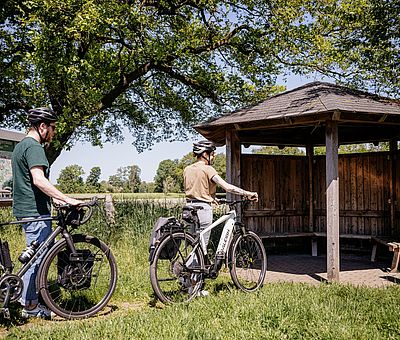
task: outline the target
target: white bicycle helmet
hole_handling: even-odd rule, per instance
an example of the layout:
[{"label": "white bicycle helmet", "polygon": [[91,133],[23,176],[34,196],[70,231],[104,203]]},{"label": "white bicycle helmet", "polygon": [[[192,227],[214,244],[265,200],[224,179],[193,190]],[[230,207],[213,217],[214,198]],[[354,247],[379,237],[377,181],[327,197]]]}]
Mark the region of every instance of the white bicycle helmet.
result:
[{"label": "white bicycle helmet", "polygon": [[201,141],[200,141],[193,143],[193,153],[197,156],[199,156],[204,152],[210,153],[216,150],[216,149],[215,145],[211,142],[207,140],[203,140]]}]

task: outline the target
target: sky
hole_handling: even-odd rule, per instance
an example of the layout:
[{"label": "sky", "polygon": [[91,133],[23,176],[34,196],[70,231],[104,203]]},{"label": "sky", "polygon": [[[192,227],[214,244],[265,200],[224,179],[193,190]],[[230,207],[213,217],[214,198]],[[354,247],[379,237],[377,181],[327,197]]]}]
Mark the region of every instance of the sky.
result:
[{"label": "sky", "polygon": [[[180,159],[192,150],[192,144],[194,141],[204,139],[201,135],[195,135],[193,139],[183,142],[161,142],[156,144],[149,150],[139,153],[132,144],[133,137],[128,132],[124,133],[125,139],[123,143],[114,144],[108,143],[104,144],[102,148],[93,146],[89,143],[83,143],[79,142],[68,151],[63,151],[51,167],[50,178],[51,182],[55,184],[60,173],[66,166],[76,164],[81,166],[85,170],[84,179],[89,175],[91,168],[98,166],[101,168],[101,180],[108,180],[110,176],[116,174],[118,168],[133,165],[137,165],[141,169],[141,173],[140,177],[142,181],[150,182],[154,180],[157,169],[160,162],[167,159]],[[312,77],[289,76],[286,81],[282,78],[278,79],[278,85],[285,85],[289,90],[313,81],[320,80],[322,78]],[[217,148],[218,153],[225,152],[225,147]]]}]

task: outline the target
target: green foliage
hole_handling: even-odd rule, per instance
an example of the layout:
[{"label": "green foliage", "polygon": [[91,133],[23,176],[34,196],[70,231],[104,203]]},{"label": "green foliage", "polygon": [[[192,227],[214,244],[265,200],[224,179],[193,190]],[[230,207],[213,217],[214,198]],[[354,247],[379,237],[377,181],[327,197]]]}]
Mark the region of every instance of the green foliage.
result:
[{"label": "green foliage", "polygon": [[142,181],[140,184],[139,188],[139,192],[142,193],[154,193],[155,191],[155,186],[154,182],[150,182]]},{"label": "green foliage", "polygon": [[280,148],[276,146],[263,146],[265,147],[256,148],[252,150],[252,153],[257,154],[271,154],[290,155],[305,155],[305,153],[302,149],[295,147],[288,147]]},{"label": "green foliage", "polygon": [[67,193],[82,193],[86,191],[84,181],[82,177],[85,173],[82,167],[78,165],[74,164],[67,167],[61,170],[57,182],[58,187],[62,192]]},{"label": "green foliage", "polygon": [[58,156],[63,147],[69,147],[78,139],[90,141],[99,146],[105,141],[118,141],[122,139],[121,126],[126,127],[133,134],[135,147],[142,150],[156,141],[186,139],[190,126],[197,122],[264,99],[283,89],[275,86],[277,74],[306,74],[318,72],[353,86],[398,96],[400,85],[399,65],[400,7],[395,0],[330,0],[318,1],[278,0],[202,1],[194,3],[183,1],[115,1],[68,0],[64,1],[45,0],[15,1],[8,0],[2,5],[0,13],[0,123],[6,126],[21,126],[25,121],[25,110],[33,106],[51,104],[61,117],[55,141],[48,150],[51,163]]},{"label": "green foliage", "polygon": [[[374,143],[358,144],[340,145],[339,147],[338,154],[359,153],[370,152],[389,151],[389,143],[387,142],[382,142],[377,145],[372,144]],[[326,154],[326,148],[324,147],[315,147],[314,150],[314,154],[318,155],[322,155]]]},{"label": "green foliage", "polygon": [[[235,2],[219,1],[201,1],[195,3],[182,1],[127,1],[26,0],[7,2],[6,9],[1,12],[0,31],[0,89],[0,122],[10,126],[21,125],[25,120],[25,111],[28,107],[51,104],[60,116],[56,138],[48,151],[51,162],[58,156],[63,147],[70,147],[77,139],[90,141],[99,146],[105,141],[119,141],[122,137],[122,125],[131,132],[137,149],[141,150],[159,140],[186,140],[189,126],[223,112],[256,102],[283,88],[275,86],[275,79],[280,70],[275,54],[277,43],[273,41],[280,26],[271,25],[271,18],[276,14],[263,2],[248,0]],[[277,0],[276,7],[284,6]]]},{"label": "green foliage", "polygon": [[90,172],[86,180],[86,191],[89,192],[95,193],[96,192],[100,192],[101,185],[100,185],[99,181],[101,173],[101,168],[97,166],[98,167],[93,167],[90,171]]},{"label": "green foliage", "polygon": [[[178,160],[172,160],[168,159],[160,162],[154,179],[155,187],[155,192],[178,192],[182,190],[183,182],[183,177],[181,172],[178,167]],[[168,185],[168,188],[165,188],[165,185]]]},{"label": "green foliage", "polygon": [[141,170],[138,165],[133,165],[125,167],[121,167],[117,169],[117,174],[110,176],[108,183],[107,191],[116,192],[139,192],[140,188],[141,182],[140,176]]}]

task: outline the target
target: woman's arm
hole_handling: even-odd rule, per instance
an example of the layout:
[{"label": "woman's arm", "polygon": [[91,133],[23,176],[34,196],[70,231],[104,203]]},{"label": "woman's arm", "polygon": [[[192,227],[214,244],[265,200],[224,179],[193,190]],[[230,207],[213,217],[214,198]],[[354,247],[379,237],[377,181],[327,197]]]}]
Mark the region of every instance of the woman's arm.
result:
[{"label": "woman's arm", "polygon": [[238,187],[228,183],[224,180],[218,175],[214,175],[212,178],[212,181],[221,187],[226,191],[237,195],[245,196],[249,198],[257,201],[258,199],[258,195],[256,192],[252,192],[244,190]]}]

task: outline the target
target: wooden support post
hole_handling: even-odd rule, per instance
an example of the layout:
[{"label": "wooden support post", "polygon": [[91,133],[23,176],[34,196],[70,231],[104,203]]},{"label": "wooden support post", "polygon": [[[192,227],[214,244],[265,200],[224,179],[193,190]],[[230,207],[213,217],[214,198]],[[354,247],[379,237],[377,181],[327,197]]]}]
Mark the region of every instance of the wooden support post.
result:
[{"label": "wooden support post", "polygon": [[[232,130],[233,131],[227,131],[226,138],[226,174],[228,183],[232,184],[239,187],[241,186],[240,172],[241,154],[241,147],[239,139],[236,131]],[[230,193],[227,193],[227,199],[232,200],[239,197]]]},{"label": "wooden support post", "polygon": [[397,201],[396,192],[396,168],[397,146],[397,141],[395,140],[391,140],[390,143],[390,148],[391,170],[391,179],[390,202],[390,210],[391,232],[391,236],[396,237],[398,237],[398,231],[396,227],[396,205]]},{"label": "wooden support post", "polygon": [[113,202],[112,195],[108,194],[106,195],[105,196],[105,207],[106,215],[108,222],[112,225],[116,224],[115,223],[115,208]]},{"label": "wooden support post", "polygon": [[314,203],[313,182],[313,165],[314,149],[312,145],[307,145],[306,149],[306,153],[308,158],[308,172],[309,194],[309,219],[308,228],[310,232],[314,232]]},{"label": "wooden support post", "polygon": [[338,164],[338,126],[336,121],[326,121],[326,194],[327,216],[327,277],[328,281],[332,281],[339,282],[340,262],[339,237],[339,187]]},{"label": "wooden support post", "polygon": [[[228,183],[232,184],[239,187],[241,186],[241,174],[240,170],[241,164],[241,146],[236,130],[232,130],[226,132],[226,174]],[[235,195],[231,193],[227,193],[227,199],[232,200],[239,199],[239,196]],[[242,213],[241,209],[237,209],[238,219],[242,219]]]}]

